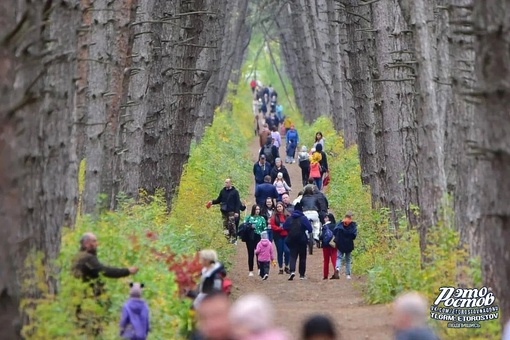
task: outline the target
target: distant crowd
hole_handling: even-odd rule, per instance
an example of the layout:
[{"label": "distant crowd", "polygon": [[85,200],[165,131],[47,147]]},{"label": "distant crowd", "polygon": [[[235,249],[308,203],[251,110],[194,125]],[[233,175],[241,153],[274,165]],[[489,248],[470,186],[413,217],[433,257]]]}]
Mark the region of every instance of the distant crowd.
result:
[{"label": "distant crowd", "polygon": [[[253,167],[253,174],[255,183],[254,204],[248,209],[229,177],[225,179],[224,186],[216,198],[207,202],[206,207],[219,205],[223,221],[224,234],[230,242],[237,245],[238,241],[245,242],[248,259],[248,277],[255,277],[255,264],[261,281],[269,280],[271,266],[278,266],[277,275],[288,274],[288,281],[293,281],[298,273],[300,280],[306,280],[307,253],[312,251],[314,247],[323,251],[323,279],[339,280],[343,262],[345,266],[344,274],[347,281],[351,279],[352,254],[358,233],[358,227],[350,211],[342,215],[342,219],[337,222],[324,192],[330,177],[324,138],[321,132],[317,132],[309,152],[304,144],[295,158],[300,141],[298,132],[278,102],[278,95],[274,88],[254,79],[250,84],[254,98],[255,131],[260,141],[260,149]],[[192,306],[196,314],[196,324],[190,340],[288,340],[295,339],[285,330],[274,324],[275,312],[267,296],[253,294],[242,296],[232,303],[230,295],[233,283],[214,249],[202,249],[199,253],[202,270],[199,282],[182,293],[193,300]],[[100,298],[104,295],[105,283],[101,277],[118,278],[136,274],[138,267],[121,268],[109,267],[100,262],[97,256],[98,241],[93,233],[85,233],[80,240],[80,249],[73,262],[72,269],[75,277],[89,283],[98,303],[104,307],[104,301]],[[439,339],[427,325],[429,304],[423,296],[414,291],[397,296],[393,305],[393,322],[396,340],[434,340]],[[148,338],[151,330],[149,305],[142,297],[143,283],[132,282],[129,287],[129,296],[120,312],[119,325],[119,335],[124,339],[143,340]],[[341,338],[341,332],[327,315],[312,315],[304,321],[300,331],[300,338],[306,340],[332,340]],[[76,311],[78,327],[89,328],[98,337],[102,331],[100,325],[78,305]],[[297,160],[301,173],[301,183],[292,183],[286,164],[293,167]],[[291,201],[290,193],[299,187],[296,200]],[[280,148],[285,145],[285,160],[280,157]],[[247,211],[246,216],[241,220],[242,211]]]}]

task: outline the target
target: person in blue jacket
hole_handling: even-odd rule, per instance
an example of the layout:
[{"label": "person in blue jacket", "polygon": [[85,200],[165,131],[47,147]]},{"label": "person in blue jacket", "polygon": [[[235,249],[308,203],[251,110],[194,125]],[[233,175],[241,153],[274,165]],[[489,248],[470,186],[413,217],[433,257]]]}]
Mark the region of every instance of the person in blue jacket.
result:
[{"label": "person in blue jacket", "polygon": [[311,235],[312,231],[312,227],[309,220],[303,213],[301,204],[297,203],[291,216],[287,218],[283,225],[283,229],[289,232],[285,241],[289,249],[290,255],[289,267],[290,271],[290,275],[288,279],[290,281],[294,280],[297,259],[299,256],[299,269],[300,279],[305,279],[308,237],[306,232]]},{"label": "person in blue jacket", "polygon": [[267,198],[271,198],[273,200],[273,204],[275,204],[276,200],[278,197],[278,193],[275,186],[271,183],[271,176],[268,175],[264,177],[264,183],[256,185],[255,191],[255,195],[256,203],[257,204],[261,206],[264,206]]},{"label": "person in blue jacket", "polygon": [[357,227],[356,222],[352,221],[352,213],[348,211],[345,215],[344,219],[338,223],[333,232],[335,236],[335,240],[337,251],[337,256],[335,276],[339,278],[339,272],[341,267],[342,259],[344,259],[346,264],[346,278],[351,280],[351,254],[354,249],[354,241],[357,236]]},{"label": "person in blue jacket", "polygon": [[297,131],[295,128],[294,124],[292,124],[286,134],[286,163],[295,163],[295,159],[294,159],[297,146],[299,142],[299,136]]}]

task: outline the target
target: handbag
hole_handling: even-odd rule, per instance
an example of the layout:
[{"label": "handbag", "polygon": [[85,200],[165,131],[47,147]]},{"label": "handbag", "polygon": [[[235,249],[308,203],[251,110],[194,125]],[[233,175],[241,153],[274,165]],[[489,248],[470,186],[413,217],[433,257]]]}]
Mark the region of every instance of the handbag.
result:
[{"label": "handbag", "polygon": [[334,248],[336,248],[336,241],[335,243],[334,238],[332,238],[329,243],[330,246]]},{"label": "handbag", "polygon": [[327,172],[325,177],[324,178],[323,182],[323,186],[327,186],[329,183],[331,179],[329,173],[330,172]]}]

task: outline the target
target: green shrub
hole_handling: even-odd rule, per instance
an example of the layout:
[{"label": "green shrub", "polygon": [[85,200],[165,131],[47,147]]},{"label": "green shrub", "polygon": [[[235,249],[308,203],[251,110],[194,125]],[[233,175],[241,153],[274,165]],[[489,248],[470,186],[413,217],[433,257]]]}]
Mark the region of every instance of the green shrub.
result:
[{"label": "green shrub", "polygon": [[[74,229],[63,229],[61,252],[56,264],[60,269],[58,276],[59,288],[57,295],[50,294],[45,287],[46,273],[50,271],[38,257],[31,257],[26,268],[35,268],[24,284],[26,290],[36,284],[43,293],[39,299],[24,299],[21,306],[31,321],[22,329],[26,339],[91,339],[92,335],[76,326],[75,319],[76,306],[80,304],[84,314],[91,315],[90,323],[99,322],[103,328],[102,339],[118,339],[118,323],[122,304],[128,297],[128,284],[131,280],[144,282],[146,286],[143,295],[150,307],[152,329],[150,337],[154,339],[179,339],[188,333],[192,325],[191,300],[180,297],[175,275],[164,260],[155,255],[155,251],[163,253],[171,251],[186,256],[204,248],[213,248],[217,250],[221,259],[228,265],[234,251],[223,235],[221,217],[218,208],[205,209],[205,201],[216,197],[223,186],[224,177],[231,177],[242,196],[246,195],[251,182],[251,163],[247,145],[252,133],[245,121],[252,119],[249,101],[233,100],[233,113],[216,112],[213,124],[206,131],[200,143],[192,146],[189,160],[185,167],[176,197],[173,202],[170,217],[167,213],[163,193],[159,191],[149,198],[143,190],[137,203],[121,194],[117,198],[119,202],[117,211],[103,211],[96,217],[87,216],[79,217]],[[71,261],[78,249],[79,238],[87,230],[98,235],[100,260],[106,264],[116,266],[136,265],[141,269],[134,277],[120,279],[105,279],[107,291],[101,299],[110,301],[109,307],[100,307],[92,297],[84,297],[84,292],[91,290],[70,274]],[[83,172],[85,160],[80,165],[80,188],[83,188]]]}]

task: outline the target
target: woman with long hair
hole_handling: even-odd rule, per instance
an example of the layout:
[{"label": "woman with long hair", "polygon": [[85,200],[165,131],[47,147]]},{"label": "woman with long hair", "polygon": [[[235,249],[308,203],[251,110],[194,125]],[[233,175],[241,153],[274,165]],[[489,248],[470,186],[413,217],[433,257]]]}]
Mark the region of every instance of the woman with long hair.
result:
[{"label": "woman with long hair", "polygon": [[284,207],[284,203],[279,201],[276,205],[276,210],[270,218],[269,223],[273,232],[274,241],[276,246],[277,252],[277,259],[279,267],[279,274],[283,274],[284,272],[283,264],[285,263],[285,273],[290,274],[289,267],[288,269],[289,264],[290,254],[288,247],[285,243],[285,239],[288,233],[284,228],[283,230],[283,225],[286,219],[290,214],[286,211]]},{"label": "woman with long hair", "polygon": [[324,143],[325,141],[322,132],[318,131],[315,136],[315,140],[313,146],[313,148],[316,148],[318,144],[321,144],[323,149],[324,149]]},{"label": "woman with long hair", "polygon": [[250,235],[246,241],[246,245],[248,253],[248,257],[249,277],[254,276],[253,273],[255,250],[257,244],[261,239],[261,233],[266,230],[266,222],[265,218],[261,214],[261,208],[258,204],[253,205],[251,210],[251,214],[246,217],[244,222],[250,226],[251,230]]},{"label": "woman with long hair", "polygon": [[274,201],[271,197],[267,197],[263,206],[261,206],[261,211],[260,216],[261,214],[263,218],[264,217],[266,224],[266,230],[268,234],[268,238],[272,243],[273,239],[273,233],[269,224],[269,220],[270,218],[273,214],[276,209],[276,207],[274,203]]}]

